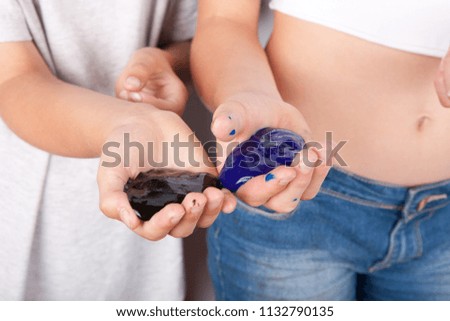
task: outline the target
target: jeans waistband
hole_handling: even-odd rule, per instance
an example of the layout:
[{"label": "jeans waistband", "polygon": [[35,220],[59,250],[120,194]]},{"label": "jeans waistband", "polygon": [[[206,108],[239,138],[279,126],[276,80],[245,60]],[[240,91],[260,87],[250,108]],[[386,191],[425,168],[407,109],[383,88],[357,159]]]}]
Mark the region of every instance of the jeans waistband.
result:
[{"label": "jeans waistband", "polygon": [[338,167],[332,167],[321,189],[323,193],[332,195],[343,198],[346,200],[368,206],[391,210],[403,211],[406,219],[410,218],[419,213],[446,206],[450,201],[450,179],[434,183],[411,187],[407,187],[378,181],[360,176]]}]

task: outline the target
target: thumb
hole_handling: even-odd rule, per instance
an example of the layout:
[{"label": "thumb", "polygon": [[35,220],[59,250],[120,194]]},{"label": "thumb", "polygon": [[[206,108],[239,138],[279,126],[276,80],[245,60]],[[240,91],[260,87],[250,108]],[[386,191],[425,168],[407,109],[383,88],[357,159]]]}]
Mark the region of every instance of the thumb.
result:
[{"label": "thumb", "polygon": [[136,229],[140,225],[140,221],[134,212],[128,200],[127,194],[123,190],[125,183],[123,179],[118,176],[108,172],[104,167],[100,166],[98,171],[97,180],[99,191],[99,205],[100,209],[107,217],[121,221],[132,230]]},{"label": "thumb", "polygon": [[134,230],[138,227],[141,223],[134,211],[129,204],[127,195],[123,192],[115,191],[111,191],[102,193],[99,205],[100,209],[107,217],[122,221],[129,229]]},{"label": "thumb", "polygon": [[234,102],[227,102],[219,106],[214,113],[211,127],[211,131],[218,140],[226,142],[236,139],[246,139],[259,128],[255,128],[258,126],[257,122],[249,121],[250,118],[246,109],[241,103],[232,101]]},{"label": "thumb", "polygon": [[124,90],[128,91],[137,92],[143,89],[151,74],[151,70],[149,66],[144,67],[144,65],[138,62],[137,62],[130,65],[126,66],[118,80],[117,85],[117,90],[119,94]]},{"label": "thumb", "polygon": [[158,64],[157,61],[158,60],[154,53],[152,53],[148,48],[144,48],[135,52],[125,68],[120,75],[116,84],[116,93],[119,97],[128,91],[135,92],[141,91],[144,87],[147,82],[155,72],[155,70]]}]

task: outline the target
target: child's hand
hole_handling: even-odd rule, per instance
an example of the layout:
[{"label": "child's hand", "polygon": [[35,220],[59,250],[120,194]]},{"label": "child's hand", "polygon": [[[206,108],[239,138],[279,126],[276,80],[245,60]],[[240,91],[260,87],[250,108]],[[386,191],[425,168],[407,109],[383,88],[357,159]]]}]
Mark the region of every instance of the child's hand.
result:
[{"label": "child's hand", "polygon": [[435,85],[436,89],[441,105],[445,107],[450,107],[450,48],[446,55],[441,61],[435,81]]},{"label": "child's hand", "polygon": [[[288,129],[299,134],[308,142],[310,138],[309,128],[300,112],[294,107],[278,99],[251,93],[243,93],[234,97],[218,107],[214,114],[211,128],[222,150],[218,168],[220,172],[228,153],[232,152],[230,143],[242,142],[247,139],[259,129],[268,127]],[[238,189],[237,196],[252,206],[259,206],[263,205],[278,212],[288,212],[296,208],[299,201],[313,198],[318,192],[320,187],[328,172],[329,168],[326,164],[325,150],[314,148],[309,148],[298,155],[298,159],[293,162],[298,165],[294,167],[280,166],[273,170],[270,175],[254,177]],[[315,162],[320,162],[320,166],[314,166]]]},{"label": "child's hand", "polygon": [[147,47],[136,51],[117,81],[115,90],[118,97],[127,101],[148,103],[160,109],[170,110],[180,115],[183,113],[188,96],[187,90],[183,83],[174,72],[170,63],[170,54],[158,48]]},{"label": "child's hand", "polygon": [[[185,237],[191,234],[196,227],[208,227],[213,223],[220,211],[229,212],[233,211],[237,201],[229,192],[210,187],[202,193],[189,193],[181,204],[170,204],[156,214],[147,222],[140,221],[130,206],[126,193],[122,190],[129,178],[134,178],[140,173],[156,167],[175,168],[197,172],[207,172],[217,177],[217,172],[215,168],[210,162],[202,146],[191,130],[175,113],[159,110],[151,106],[140,104],[136,104],[133,110],[139,111],[115,127],[107,139],[103,148],[97,178],[100,195],[100,208],[105,215],[111,218],[120,220],[138,235],[150,240],[158,240],[170,235],[177,237]],[[180,142],[179,147],[175,148],[173,143]],[[156,163],[162,164],[157,167]]]}]

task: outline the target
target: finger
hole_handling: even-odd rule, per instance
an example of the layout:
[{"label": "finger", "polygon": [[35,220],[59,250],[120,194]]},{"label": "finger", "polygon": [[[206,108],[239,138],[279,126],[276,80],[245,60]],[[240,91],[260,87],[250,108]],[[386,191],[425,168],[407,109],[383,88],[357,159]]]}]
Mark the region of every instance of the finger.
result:
[{"label": "finger", "polygon": [[141,91],[135,92],[131,91],[123,90],[119,93],[118,98],[129,101],[134,102],[144,102],[150,104],[154,103],[153,104],[157,105],[159,109],[169,109],[170,111],[170,108],[163,108],[169,106],[169,104],[161,104],[165,102],[163,101],[162,101],[156,97],[156,93],[154,91],[148,90],[145,86]]},{"label": "finger", "polygon": [[185,214],[181,220],[170,232],[171,236],[179,238],[186,237],[192,234],[203,212],[205,206],[207,202],[206,196],[201,193],[189,193],[184,199],[182,203],[185,210]]},{"label": "finger", "polygon": [[211,130],[215,137],[222,141],[230,141],[234,139],[239,135],[240,135],[247,124],[248,123],[245,108],[240,103],[236,103],[227,103],[220,105],[214,113],[212,122],[211,126]]},{"label": "finger", "polygon": [[141,222],[129,204],[127,196],[124,192],[113,192],[109,193],[105,193],[101,196],[100,201],[100,209],[107,217],[118,220],[122,221],[129,229],[133,230],[137,228],[141,223]]},{"label": "finger", "polygon": [[153,241],[157,241],[163,238],[168,235],[173,228],[181,221],[185,214],[185,209],[181,204],[177,204],[173,203],[167,205],[161,210],[157,213],[148,221],[136,227],[134,230],[137,234],[145,238]]},{"label": "finger", "polygon": [[140,91],[136,92],[130,92],[130,100],[136,102],[140,102],[144,101],[145,102],[149,102],[153,99],[155,99],[157,94],[157,90],[144,86]]},{"label": "finger", "polygon": [[106,173],[101,166],[98,173],[97,181],[99,189],[99,195],[100,199],[99,204],[100,209],[107,217],[121,221],[133,230],[139,226],[141,222],[135,214],[129,203],[127,195],[122,191],[126,181],[125,179],[113,173]]},{"label": "finger", "polygon": [[137,92],[143,89],[146,83],[152,76],[155,72],[155,60],[152,55],[148,55],[143,52],[137,51],[134,55],[130,62],[126,67],[122,73],[121,77],[123,84],[124,89]]},{"label": "finger", "polygon": [[266,175],[262,175],[252,178],[238,189],[237,196],[245,202],[252,206],[259,206],[266,203],[269,199],[286,188],[289,183],[296,177],[296,170],[291,167],[279,166]]},{"label": "finger", "polygon": [[450,58],[445,58],[441,61],[437,75],[435,81],[435,86],[438,96],[440,102],[442,106],[446,107],[450,107]]},{"label": "finger", "polygon": [[224,194],[225,195],[223,204],[222,208],[222,212],[226,214],[232,213],[235,209],[237,205],[237,201],[235,196],[228,190],[226,189],[222,189],[222,191]]},{"label": "finger", "polygon": [[197,226],[204,228],[209,227],[215,220],[219,214],[223,204],[225,198],[225,194],[217,188],[209,187],[202,193],[207,197],[207,202],[203,212],[197,224]]},{"label": "finger", "polygon": [[[247,111],[241,103],[232,101],[234,102],[228,102],[221,105],[215,111],[211,125],[211,130],[218,140],[227,142],[236,139],[246,139],[259,129],[259,124],[263,124],[263,121],[258,119],[261,115],[248,115]],[[251,117],[252,121],[248,118]]]},{"label": "finger", "polygon": [[[131,100],[130,94],[134,92],[138,92],[143,89],[147,79],[148,79],[148,75],[144,75],[144,73],[149,74],[149,71],[141,70],[137,68],[145,68],[143,65],[139,64],[137,65],[127,66],[118,79],[116,83],[116,89],[115,87],[116,96],[122,99]],[[141,75],[136,75],[139,73]]]},{"label": "finger", "polygon": [[152,75],[152,78],[148,80],[145,86],[139,91],[130,91],[123,90],[119,95],[120,98],[133,102],[143,102],[148,104],[155,105],[160,109],[173,111],[174,112],[181,116],[183,113],[189,94],[183,82],[172,72],[164,72],[157,75]]},{"label": "finger", "polygon": [[123,89],[118,93],[117,97],[124,100],[129,100],[129,94],[127,90]]},{"label": "finger", "polygon": [[[324,181],[331,167],[327,165],[332,161],[327,159],[326,148],[318,149],[314,147],[310,149],[317,155],[318,159],[314,168],[311,181],[301,197],[302,200],[308,200],[312,199],[317,195],[320,190],[320,188]],[[334,155],[330,155],[331,158]]]},{"label": "finger", "polygon": [[153,101],[157,100],[155,91],[147,89],[145,86],[142,90],[138,91],[130,91],[125,90],[120,93],[119,98],[125,99],[134,102],[141,102],[150,103]]},{"label": "finger", "polygon": [[[298,205],[301,199],[304,192],[308,187],[311,181],[314,169],[308,162],[305,162],[304,157],[302,153],[297,156],[299,158],[298,163],[299,165],[295,167],[297,174],[294,180],[289,183],[285,190],[274,196],[264,205],[268,208],[273,210],[279,213],[285,213],[290,212],[295,209]],[[314,156],[310,159],[312,163],[314,160]]]},{"label": "finger", "polygon": [[155,57],[144,47],[143,49],[136,51],[130,60],[128,64],[122,72],[118,79],[116,83],[116,95],[118,96],[125,90],[131,92],[137,92],[141,90],[145,85],[147,81],[155,70],[157,62]]}]

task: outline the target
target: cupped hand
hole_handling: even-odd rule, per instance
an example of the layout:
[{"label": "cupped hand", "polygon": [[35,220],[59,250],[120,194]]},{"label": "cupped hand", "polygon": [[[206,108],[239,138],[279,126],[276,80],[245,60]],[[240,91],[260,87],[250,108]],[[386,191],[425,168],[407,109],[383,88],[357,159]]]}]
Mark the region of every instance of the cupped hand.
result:
[{"label": "cupped hand", "polygon": [[173,70],[168,57],[169,54],[158,48],[146,47],[136,51],[119,77],[116,83],[115,93],[118,98],[134,102],[145,103],[153,105],[160,109],[169,110],[181,115],[183,112],[188,96],[188,92],[185,86]]},{"label": "cupped hand", "polygon": [[[302,136],[310,144],[310,130],[302,114],[293,106],[282,101],[281,99],[252,93],[242,93],[231,98],[217,108],[214,114],[211,129],[217,139],[219,151],[218,156],[218,171],[222,169],[225,159],[236,144],[247,139],[259,129],[267,127],[288,129]],[[327,164],[325,150],[314,147],[310,147],[299,153],[290,167],[284,166],[277,167],[268,174],[252,178],[238,189],[237,196],[245,202],[252,206],[259,206],[263,205],[268,208],[281,213],[289,212],[296,208],[300,200],[308,200],[314,198],[318,192],[330,168]]]},{"label": "cupped hand", "polygon": [[[189,193],[181,204],[169,204],[156,214],[147,222],[141,221],[134,212],[124,191],[124,186],[130,178],[135,178],[140,172],[144,172],[156,167],[176,168],[196,172],[205,172],[218,176],[215,168],[210,162],[202,146],[189,127],[175,113],[161,110],[146,105],[136,104],[134,108],[142,108],[142,112],[134,114],[117,125],[106,140],[100,160],[97,178],[100,196],[100,208],[107,217],[121,221],[133,231],[144,238],[155,241],[163,238],[167,235],[178,237],[185,237],[191,234],[196,227],[207,227],[213,223],[220,211],[231,213],[236,205],[236,200],[228,191],[210,187],[202,193]],[[180,148],[174,147],[177,141],[185,144]]]}]

